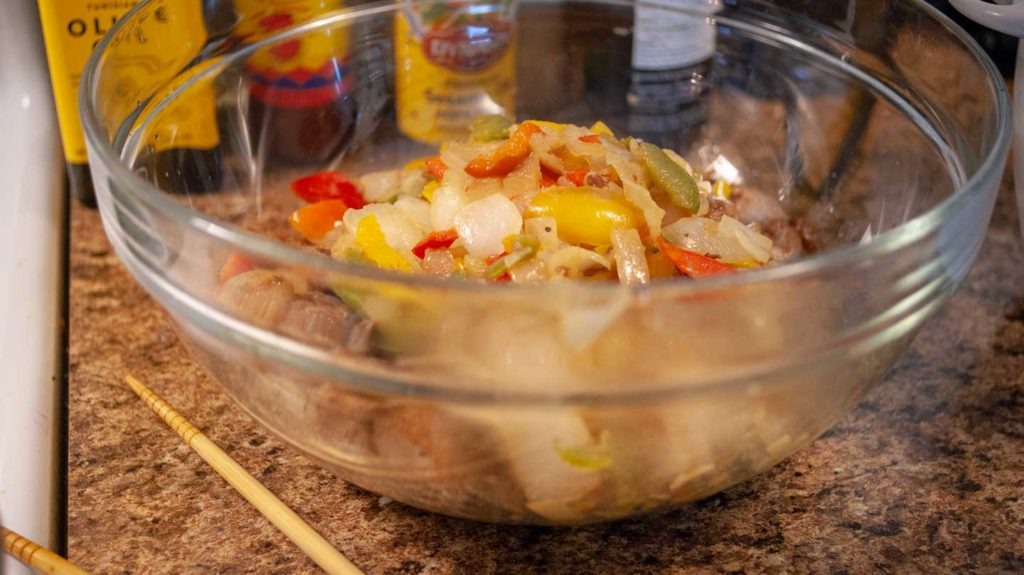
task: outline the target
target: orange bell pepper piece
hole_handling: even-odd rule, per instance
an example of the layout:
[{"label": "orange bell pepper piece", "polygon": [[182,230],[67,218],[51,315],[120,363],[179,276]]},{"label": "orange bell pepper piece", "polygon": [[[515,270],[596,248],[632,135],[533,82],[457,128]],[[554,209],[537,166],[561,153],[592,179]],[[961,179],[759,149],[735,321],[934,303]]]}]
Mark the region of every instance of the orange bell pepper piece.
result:
[{"label": "orange bell pepper piece", "polygon": [[326,200],[307,205],[295,211],[288,220],[291,226],[307,240],[316,241],[322,238],[333,229],[336,223],[341,220],[348,206],[343,200],[332,199],[334,200]]},{"label": "orange bell pepper piece", "polygon": [[682,274],[695,278],[710,277],[735,273],[736,268],[712,258],[678,247],[659,237],[658,244],[661,250]]},{"label": "orange bell pepper piece", "polygon": [[597,134],[589,134],[587,135],[581,136],[577,139],[581,142],[586,143],[600,143],[600,136]]},{"label": "orange bell pepper piece", "polygon": [[470,175],[477,178],[496,177],[503,177],[517,168],[531,154],[530,140],[532,136],[543,131],[537,126],[528,122],[521,125],[492,154],[477,156],[466,165],[465,172]]},{"label": "orange bell pepper piece", "polygon": [[439,181],[443,180],[447,167],[446,163],[439,157],[431,157],[425,161],[427,171],[435,180]]},{"label": "orange bell pepper piece", "polygon": [[565,174],[566,178],[577,187],[582,186],[585,184],[586,177],[588,173],[588,170],[573,170]]}]

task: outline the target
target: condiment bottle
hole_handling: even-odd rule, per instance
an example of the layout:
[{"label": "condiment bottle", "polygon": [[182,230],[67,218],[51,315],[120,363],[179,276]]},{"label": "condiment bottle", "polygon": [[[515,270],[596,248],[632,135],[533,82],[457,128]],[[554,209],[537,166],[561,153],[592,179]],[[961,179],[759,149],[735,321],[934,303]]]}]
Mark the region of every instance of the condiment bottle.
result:
[{"label": "condiment bottle", "polygon": [[506,0],[489,3],[442,3],[405,0],[402,10],[395,18],[394,39],[396,66],[396,103],[398,127],[406,136],[429,144],[463,136],[470,121],[481,114],[500,114],[514,118],[516,101],[514,3]]},{"label": "condiment bottle", "polygon": [[[299,165],[320,165],[328,162],[341,151],[352,135],[356,109],[352,96],[353,76],[349,53],[349,30],[335,27],[308,32],[301,37],[282,42],[254,54],[245,66],[249,85],[248,113],[253,142],[258,154],[272,164]],[[340,0],[235,0],[236,11],[242,19],[234,32],[246,41],[254,41],[283,29],[311,20],[342,7]]]},{"label": "condiment bottle", "polygon": [[695,133],[706,120],[707,106],[704,96],[709,86],[713,56],[716,46],[716,29],[710,17],[722,8],[717,0],[673,0],[670,4],[681,10],[644,4],[635,4],[630,81],[626,101],[628,108],[628,132],[663,146],[681,150],[694,138]]},{"label": "condiment bottle", "polygon": [[[117,72],[110,75],[119,85],[123,98],[102,103],[112,113],[106,117],[125,118],[142,97],[165,94],[186,79],[173,76],[200,53],[207,40],[207,25],[201,0],[154,0],[134,16],[132,26],[111,39],[109,66]],[[72,194],[88,206],[95,202],[77,104],[79,80],[86,60],[97,43],[136,2],[129,0],[40,0],[40,11]],[[170,105],[148,126],[147,141],[136,162],[136,167],[150,175],[151,180],[171,191],[188,193],[218,188],[221,178],[219,136],[215,115],[215,91],[210,83],[189,90]]]},{"label": "condiment bottle", "polygon": [[85,0],[39,0],[39,10],[64,153],[72,196],[89,205],[93,205],[95,201],[92,183],[88,168],[85,141],[79,117],[78,102],[78,89],[80,76],[93,47],[110,29],[122,15],[132,8],[136,0],[111,0],[104,2],[92,2]]}]

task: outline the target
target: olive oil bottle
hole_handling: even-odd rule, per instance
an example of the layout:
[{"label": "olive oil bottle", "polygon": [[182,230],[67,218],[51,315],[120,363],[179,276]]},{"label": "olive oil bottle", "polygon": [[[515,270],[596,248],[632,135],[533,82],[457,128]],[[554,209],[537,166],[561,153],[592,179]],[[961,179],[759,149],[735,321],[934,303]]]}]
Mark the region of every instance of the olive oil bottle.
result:
[{"label": "olive oil bottle", "polygon": [[[86,60],[98,42],[136,2],[132,0],[39,0],[41,18],[72,195],[86,205],[94,205],[95,197],[87,166],[87,155],[78,109],[78,87]],[[207,17],[202,0],[155,0],[135,15],[131,29],[122,29],[107,65],[116,69],[111,74],[138,96],[167,94],[170,88],[183,82],[174,76],[200,53],[208,38]],[[163,189],[177,193],[193,193],[217,189],[221,180],[219,137],[215,113],[215,92],[212,83],[189,90],[161,112],[149,129],[146,146],[132,167]],[[139,97],[126,98],[122,101],[107,102],[103,113],[113,118],[127,117],[131,107],[138,105]]]},{"label": "olive oil bottle", "polygon": [[39,10],[64,153],[70,187],[73,196],[87,205],[94,205],[94,192],[88,168],[85,141],[79,117],[78,100],[78,90],[81,73],[93,48],[117,21],[120,17],[134,6],[136,0],[107,0],[103,2],[92,2],[85,0],[39,0]]}]

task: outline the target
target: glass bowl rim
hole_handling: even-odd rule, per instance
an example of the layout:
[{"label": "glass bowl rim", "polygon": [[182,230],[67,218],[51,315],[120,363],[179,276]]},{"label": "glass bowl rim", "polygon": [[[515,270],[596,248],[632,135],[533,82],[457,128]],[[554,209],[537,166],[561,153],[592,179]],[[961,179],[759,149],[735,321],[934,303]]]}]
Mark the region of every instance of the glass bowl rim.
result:
[{"label": "glass bowl rim", "polygon": [[[79,98],[83,126],[90,153],[90,161],[99,161],[132,196],[183,227],[217,238],[261,258],[373,281],[467,293],[501,290],[527,293],[544,289],[543,284],[484,283],[452,280],[419,274],[406,274],[338,260],[311,253],[219,220],[173,200],[155,186],[128,169],[110,143],[104,141],[102,124],[90,98],[95,89],[99,63],[112,38],[132,21],[135,14],[160,0],[144,0],[122,17],[94,49],[83,72]],[[954,193],[915,217],[877,235],[867,242],[846,245],[807,256],[790,263],[695,281],[661,281],[627,288],[638,293],[654,294],[669,291],[683,295],[700,295],[725,289],[812,275],[816,272],[845,267],[857,261],[898,250],[942,223],[965,196],[977,193],[985,179],[1001,167],[1010,143],[1011,129],[1011,106],[1007,87],[992,61],[971,37],[943,14],[927,4],[904,0],[925,11],[966,48],[986,74],[995,99],[995,119],[997,130],[989,150],[977,168]],[[196,81],[271,44],[316,29],[399,10],[402,4],[385,0],[358,7],[339,10],[280,32],[231,54],[190,80]],[[593,2],[617,5],[649,4],[684,12],[688,11],[655,2],[633,2],[621,0],[588,0]],[[598,293],[624,289],[613,282],[586,284],[585,290]],[[188,88],[188,82],[173,91],[170,97]],[[715,4],[715,0],[704,0],[708,5]]]},{"label": "glass bowl rim", "polygon": [[[948,220],[964,201],[983,192],[990,179],[1001,172],[1012,136],[1010,104],[1007,87],[994,65],[976,42],[944,15],[921,1],[901,0],[925,11],[962,45],[984,72],[995,103],[994,117],[995,129],[986,155],[958,189],[930,209],[866,242],[844,246],[779,266],[699,281],[663,281],[641,286],[623,286],[616,283],[575,283],[572,288],[586,294],[607,295],[625,290],[633,297],[700,297],[711,293],[790,279],[802,279],[837,270],[907,247]],[[157,270],[147,270],[140,281],[156,294],[161,303],[193,317],[207,334],[224,337],[260,355],[285,361],[301,371],[322,373],[358,389],[423,398],[435,398],[474,403],[509,402],[531,404],[597,403],[652,400],[722,391],[744,382],[730,377],[696,384],[667,385],[648,390],[599,390],[577,394],[539,394],[493,389],[474,385],[466,389],[400,381],[351,369],[332,360],[327,352],[231,318],[171,282]],[[127,168],[112,145],[106,142],[101,122],[89,98],[95,88],[99,61],[114,35],[131,22],[135,13],[160,0],[144,0],[123,16],[91,54],[83,75],[79,97],[83,126],[92,161],[99,161],[118,185],[118,196],[124,194],[129,201],[141,202],[183,228],[212,237],[269,260],[365,280],[408,287],[443,290],[458,295],[482,293],[523,296],[541,293],[548,285],[486,284],[391,272],[362,265],[336,261],[233,226],[177,202]],[[226,65],[274,42],[310,30],[397,10],[399,4],[384,1],[356,8],[340,10],[257,42],[225,58]],[[641,3],[667,7],[656,2],[632,2],[625,0],[589,0],[600,3],[628,6]],[[772,373],[803,362],[774,363]],[[140,262],[125,262],[138,278]],[[813,362],[822,360],[828,353],[804,359]],[[203,74],[212,74],[220,68],[211,66]]]}]

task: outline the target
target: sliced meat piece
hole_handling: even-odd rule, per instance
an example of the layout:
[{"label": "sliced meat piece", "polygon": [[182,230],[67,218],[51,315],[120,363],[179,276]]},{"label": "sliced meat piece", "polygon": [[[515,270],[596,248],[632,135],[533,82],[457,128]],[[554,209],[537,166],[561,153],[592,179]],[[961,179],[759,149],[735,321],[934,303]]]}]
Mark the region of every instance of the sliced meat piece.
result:
[{"label": "sliced meat piece", "polygon": [[280,332],[296,339],[322,347],[340,347],[352,352],[362,354],[369,350],[370,335],[373,327],[372,321],[356,312],[338,298],[324,293],[314,291],[292,302],[278,327]]},{"label": "sliced meat piece", "polygon": [[719,222],[723,216],[728,216],[737,219],[737,209],[735,204],[728,200],[721,199],[714,197],[709,197],[709,211],[705,217]]},{"label": "sliced meat piece", "polygon": [[788,214],[778,199],[760,191],[745,187],[735,186],[730,199],[735,207],[735,218],[746,224],[756,223],[766,227],[770,222],[788,220]]},{"label": "sliced meat piece", "polygon": [[296,296],[292,284],[285,278],[268,270],[256,269],[233,276],[221,285],[217,293],[217,299],[221,304],[247,321],[264,328],[273,328],[283,319]]},{"label": "sliced meat piece", "polygon": [[771,252],[772,261],[779,263],[789,261],[798,257],[804,253],[804,247],[802,237],[795,226],[786,221],[777,220],[764,225],[763,233],[773,241]]},{"label": "sliced meat piece", "polygon": [[326,293],[310,290],[298,296],[295,278],[289,278],[287,273],[262,269],[256,269],[234,276],[219,287],[216,298],[223,306],[243,319],[263,328],[269,329],[303,342],[323,348],[345,350],[358,354],[369,352],[373,321],[359,314],[339,299]]}]

